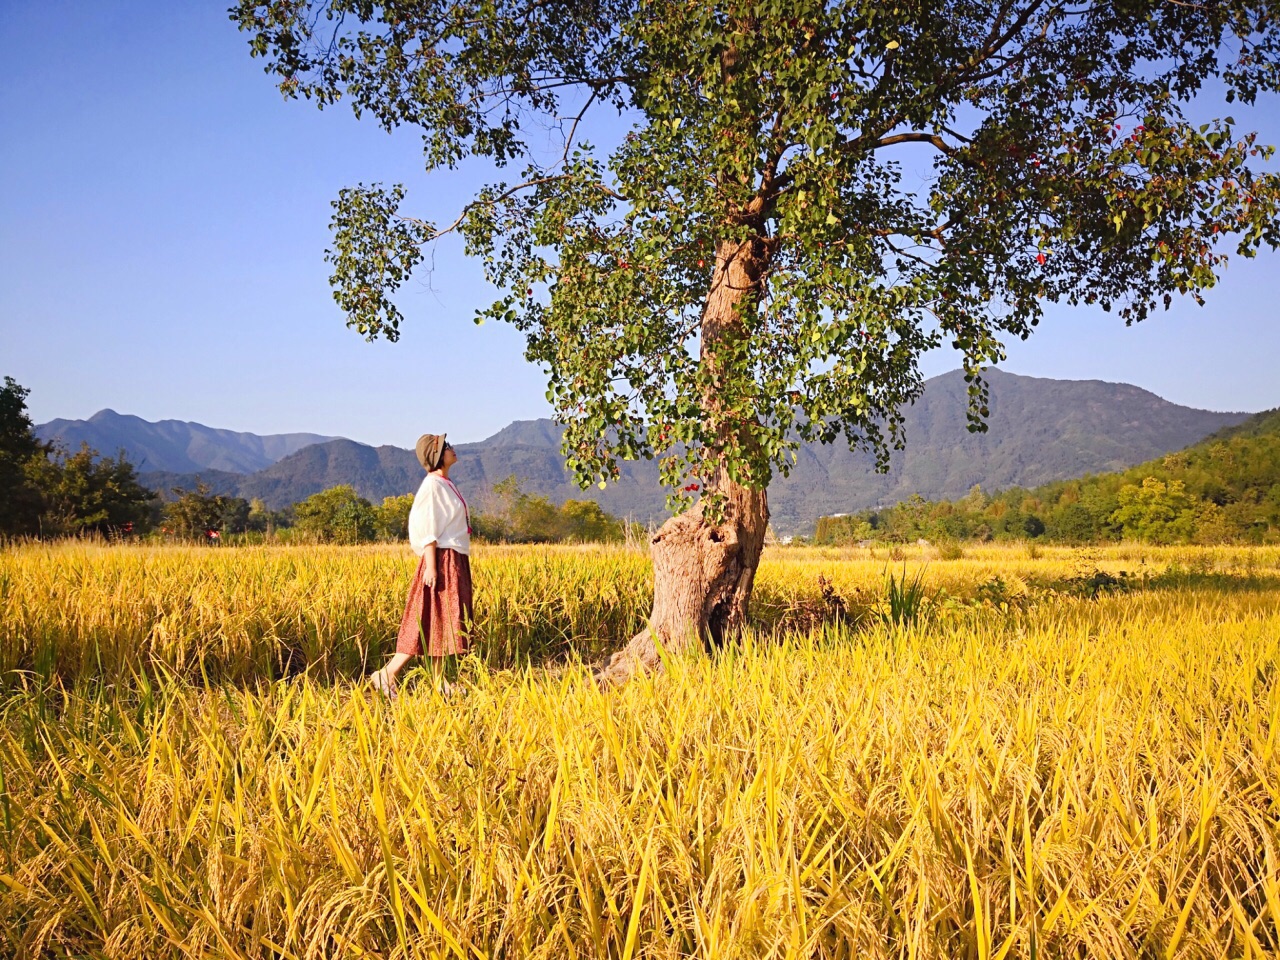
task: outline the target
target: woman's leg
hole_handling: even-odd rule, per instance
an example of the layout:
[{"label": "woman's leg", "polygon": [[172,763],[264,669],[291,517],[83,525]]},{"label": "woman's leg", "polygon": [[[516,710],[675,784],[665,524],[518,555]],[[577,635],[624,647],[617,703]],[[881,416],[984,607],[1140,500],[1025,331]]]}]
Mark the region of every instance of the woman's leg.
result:
[{"label": "woman's leg", "polygon": [[398,630],[396,652],[390,661],[371,675],[371,680],[375,687],[384,691],[390,696],[394,696],[397,675],[409,660],[423,652],[423,633],[424,593],[423,578],[425,559],[420,559],[408,592],[405,610]]},{"label": "woman's leg", "polygon": [[396,675],[413,655],[397,652],[387,665],[381,668],[370,675],[369,681],[374,688],[382,693],[389,699],[393,701],[397,698],[397,688]]},{"label": "woman's leg", "polygon": [[393,681],[402,668],[411,660],[413,655],[406,653],[397,652],[384,668],[389,678]]}]

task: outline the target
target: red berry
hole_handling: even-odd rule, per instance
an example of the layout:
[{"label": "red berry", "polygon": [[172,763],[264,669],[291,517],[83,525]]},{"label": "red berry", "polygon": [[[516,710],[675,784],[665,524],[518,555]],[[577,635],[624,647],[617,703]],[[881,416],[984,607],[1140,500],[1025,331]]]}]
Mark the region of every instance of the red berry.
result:
[{"label": "red berry", "polygon": [[1037,255],[1037,262],[1042,265],[1046,263],[1046,255],[1042,253]]}]

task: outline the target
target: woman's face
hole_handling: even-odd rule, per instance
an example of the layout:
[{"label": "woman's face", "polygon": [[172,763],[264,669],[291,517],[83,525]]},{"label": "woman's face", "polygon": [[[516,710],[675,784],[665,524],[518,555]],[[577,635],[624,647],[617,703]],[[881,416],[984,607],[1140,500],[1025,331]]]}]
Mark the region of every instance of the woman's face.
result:
[{"label": "woman's face", "polygon": [[446,442],[442,453],[441,464],[442,467],[448,467],[457,462],[458,457],[452,445]]}]

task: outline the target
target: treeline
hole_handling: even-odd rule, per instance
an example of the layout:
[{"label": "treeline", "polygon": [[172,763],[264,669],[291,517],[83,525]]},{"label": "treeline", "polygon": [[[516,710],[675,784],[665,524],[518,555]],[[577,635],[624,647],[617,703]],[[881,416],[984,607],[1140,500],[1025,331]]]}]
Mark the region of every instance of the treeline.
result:
[{"label": "treeline", "polygon": [[[7,376],[0,391],[0,537],[56,537],[98,535],[113,539],[145,537],[210,542],[320,542],[344,544],[405,540],[413,494],[385,498],[380,504],[372,504],[347,484],[324,490],[282,510],[271,510],[260,500],[216,494],[199,481],[194,489],[172,488],[167,500],[141,485],[124,452],[106,458],[86,444],[74,453],[38,439],[26,407],[27,390]],[[610,542],[625,539],[625,525],[591,501],[569,500],[558,507],[544,497],[522,492],[514,475],[494,487],[471,517],[475,537],[494,542],[544,543],[574,541]]]},{"label": "treeline", "polygon": [[1162,544],[1280,543],[1280,409],[1260,414],[1197,445],[1125,471],[1051,483],[1033,489],[1013,488],[989,495],[976,486],[964,497],[954,501],[927,501],[917,496],[892,507],[818,519],[814,543],[844,545],[870,540],[895,542],[965,540],[1049,540],[1068,544],[1131,540]]},{"label": "treeline", "polygon": [[547,497],[522,491],[514,475],[494,485],[472,508],[472,525],[477,537],[493,542],[531,543],[554,542],[621,542],[630,534],[634,537],[643,534],[640,525],[633,523],[629,524],[607,513],[594,501],[569,499],[557,508]]},{"label": "treeline", "polygon": [[[414,498],[412,494],[384,498],[378,505],[360,496],[350,485],[341,485],[312,495],[285,511],[274,513],[265,510],[260,501],[245,502],[236,498],[214,497],[205,492],[206,501],[220,501],[226,528],[232,534],[268,533],[276,539],[347,544],[381,541],[406,540],[409,515]],[[470,509],[473,537],[490,542],[531,543],[622,541],[625,533],[623,524],[591,501],[568,500],[558,508],[545,497],[522,492],[514,475],[495,485],[479,509]],[[235,504],[241,515],[230,519],[227,504]],[[186,493],[177,503],[196,500],[192,493]],[[210,503],[210,515],[217,513],[220,506]]]}]

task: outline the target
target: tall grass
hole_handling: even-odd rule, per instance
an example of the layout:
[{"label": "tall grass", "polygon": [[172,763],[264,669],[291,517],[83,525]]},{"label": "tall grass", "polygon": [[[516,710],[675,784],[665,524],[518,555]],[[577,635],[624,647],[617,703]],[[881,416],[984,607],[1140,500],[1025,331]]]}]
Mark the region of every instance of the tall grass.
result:
[{"label": "tall grass", "polygon": [[905,565],[900,578],[896,577],[892,572],[886,571],[886,601],[884,615],[886,622],[897,627],[911,627],[918,622],[923,611],[926,594],[923,569],[918,570],[909,581]]},{"label": "tall grass", "polygon": [[[398,615],[405,559],[387,551],[121,552],[65,550],[0,556],[5,656],[31,656],[13,612],[53,641],[61,686],[30,682],[0,699],[0,955],[126,957],[1266,957],[1280,954],[1280,615],[1273,553],[1226,554],[1192,566],[1193,554],[1142,555],[1158,570],[1092,600],[1064,589],[1085,567],[1118,573],[1131,557],[971,553],[926,573],[934,608],[926,623],[901,629],[874,616],[789,629],[786,613],[817,590],[816,568],[853,604],[882,605],[883,560],[775,552],[761,570],[760,602],[775,627],[714,658],[692,657],[614,691],[598,690],[582,667],[497,669],[492,651],[466,664],[465,696],[450,704],[410,682],[395,706],[372,699],[334,666],[281,679],[276,651],[289,608],[322,645]],[[644,611],[645,558],[618,551],[507,551],[476,557],[482,596],[504,592],[506,624],[489,608],[488,630],[518,651],[525,631],[553,652],[632,629],[617,610]],[[176,582],[192,585],[160,636],[144,622]],[[1029,602],[994,604],[980,593],[993,576],[1025,584]],[[74,649],[92,635],[115,672],[92,674],[93,655]],[[226,682],[192,683],[192,665],[216,665]],[[112,623],[149,646],[144,656],[108,635]],[[44,572],[54,581],[41,606],[33,582]],[[98,606],[74,610],[87,593]]]},{"label": "tall grass", "polygon": [[[70,683],[79,677],[117,678],[158,667],[184,678],[248,682],[307,672],[317,677],[355,676],[391,651],[415,562],[407,550],[390,547],[123,548],[65,544],[0,552],[0,675],[20,670]],[[593,657],[640,629],[652,599],[647,559],[621,548],[496,548],[485,550],[475,565],[478,652],[491,665],[502,666],[567,657]]]},{"label": "tall grass", "polygon": [[[366,671],[391,651],[415,558],[397,547],[258,547],[227,549],[60,544],[0,550],[0,685],[14,682],[15,670],[42,682],[90,677],[110,682],[159,668],[191,681],[244,683],[306,673],[317,678],[353,677]],[[640,629],[652,603],[651,570],[647,555],[617,547],[492,547],[479,549],[473,559],[477,598],[476,655],[492,668],[600,657]],[[1167,589],[1211,583],[1221,589],[1261,589],[1280,582],[1280,548],[1160,548],[1123,546],[1097,550],[1046,549],[1036,561],[1011,548],[971,547],[964,558],[933,566],[927,578],[916,576],[933,557],[930,549],[910,548],[903,571],[934,599],[981,597],[992,582],[1040,586],[1040,595],[1087,582]],[[809,624],[825,613],[824,590],[854,619],[885,612],[884,560],[863,550],[783,549],[766,553],[758,577],[752,614],[767,631]]]}]

